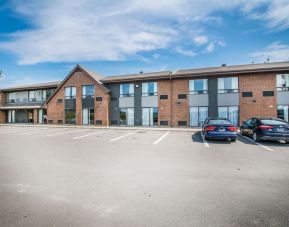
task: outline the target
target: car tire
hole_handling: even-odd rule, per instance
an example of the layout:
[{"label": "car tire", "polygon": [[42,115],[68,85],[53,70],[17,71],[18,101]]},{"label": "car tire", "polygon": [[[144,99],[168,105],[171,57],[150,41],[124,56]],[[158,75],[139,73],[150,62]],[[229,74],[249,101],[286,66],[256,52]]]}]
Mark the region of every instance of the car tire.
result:
[{"label": "car tire", "polygon": [[285,143],[288,144],[289,144],[289,140],[286,140]]},{"label": "car tire", "polygon": [[253,134],[253,140],[256,142],[260,142],[260,138],[259,137],[256,133],[255,131]]}]

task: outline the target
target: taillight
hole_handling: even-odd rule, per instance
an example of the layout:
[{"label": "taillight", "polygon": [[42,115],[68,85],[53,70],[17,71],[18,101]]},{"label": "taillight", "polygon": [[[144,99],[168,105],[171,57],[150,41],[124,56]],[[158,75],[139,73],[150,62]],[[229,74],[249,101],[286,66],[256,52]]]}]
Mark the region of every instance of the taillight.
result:
[{"label": "taillight", "polygon": [[233,126],[229,126],[228,129],[229,131],[236,132],[237,131],[237,127]]},{"label": "taillight", "polygon": [[273,126],[265,125],[261,125],[257,127],[259,128],[258,129],[266,130],[273,129]]},{"label": "taillight", "polygon": [[212,131],[216,129],[216,127],[214,126],[208,126],[204,129],[207,131]]}]

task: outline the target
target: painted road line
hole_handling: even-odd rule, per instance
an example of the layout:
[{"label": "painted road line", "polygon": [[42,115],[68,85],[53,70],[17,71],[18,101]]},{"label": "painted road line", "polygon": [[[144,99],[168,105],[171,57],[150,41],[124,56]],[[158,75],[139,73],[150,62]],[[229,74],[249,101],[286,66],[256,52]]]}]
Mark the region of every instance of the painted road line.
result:
[{"label": "painted road line", "polygon": [[254,143],[260,147],[269,151],[274,151],[274,150],[257,142],[256,142],[252,139],[247,137],[240,134],[237,135],[242,136],[240,137],[244,138]]},{"label": "painted road line", "polygon": [[94,135],[100,134],[108,131],[98,131],[98,132],[87,134],[80,136],[72,138],[73,140],[74,138],[74,140],[83,138],[88,137]]},{"label": "painted road line", "polygon": [[153,144],[156,145],[157,144],[167,136],[170,132],[169,131],[164,134],[159,138],[155,141],[154,142]]},{"label": "painted road line", "polygon": [[204,146],[206,147],[210,147],[207,141],[207,139],[206,141],[203,134],[201,131],[201,135],[203,142]]},{"label": "painted road line", "polygon": [[110,142],[113,142],[121,139],[133,134],[138,132],[142,130],[138,130],[133,132],[132,132],[124,135],[110,140]]},{"label": "painted road line", "polygon": [[46,135],[43,137],[50,137],[59,135],[71,133],[80,132],[88,131],[90,129],[83,129],[85,130],[78,131],[74,130],[76,131],[66,131],[53,134]]},{"label": "painted road line", "polygon": [[44,130],[48,130],[48,128],[46,129],[42,129],[40,132],[39,130],[35,131],[30,131],[25,133],[21,133],[17,135],[26,135],[30,134],[39,133],[43,131]]}]

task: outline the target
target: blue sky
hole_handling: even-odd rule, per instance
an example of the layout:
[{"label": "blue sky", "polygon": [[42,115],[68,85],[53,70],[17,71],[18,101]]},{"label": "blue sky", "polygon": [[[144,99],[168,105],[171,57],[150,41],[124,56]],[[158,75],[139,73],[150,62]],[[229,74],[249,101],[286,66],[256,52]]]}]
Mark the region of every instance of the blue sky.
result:
[{"label": "blue sky", "polygon": [[185,69],[199,67],[218,66],[224,63],[228,65],[264,62],[269,57],[271,61],[289,61],[289,0],[233,0],[169,0],[122,0],[118,1],[108,0],[0,0],[0,68],[4,73],[4,77],[0,81],[0,87],[6,87],[24,84],[62,80],[77,63],[105,76],[125,74],[130,73]]}]

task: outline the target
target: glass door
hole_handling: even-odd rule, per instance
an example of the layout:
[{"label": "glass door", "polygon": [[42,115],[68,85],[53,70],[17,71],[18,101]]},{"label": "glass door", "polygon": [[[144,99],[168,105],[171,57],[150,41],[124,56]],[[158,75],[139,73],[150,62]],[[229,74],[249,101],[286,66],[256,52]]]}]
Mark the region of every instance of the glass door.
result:
[{"label": "glass door", "polygon": [[201,126],[202,122],[206,121],[205,120],[208,116],[208,107],[190,107],[190,126],[195,127]]},{"label": "glass door", "polygon": [[83,109],[82,118],[82,123],[83,125],[94,124],[94,109],[89,109],[85,108]]}]

